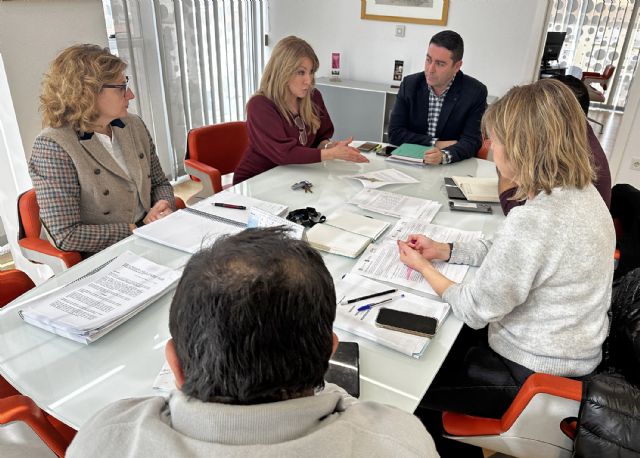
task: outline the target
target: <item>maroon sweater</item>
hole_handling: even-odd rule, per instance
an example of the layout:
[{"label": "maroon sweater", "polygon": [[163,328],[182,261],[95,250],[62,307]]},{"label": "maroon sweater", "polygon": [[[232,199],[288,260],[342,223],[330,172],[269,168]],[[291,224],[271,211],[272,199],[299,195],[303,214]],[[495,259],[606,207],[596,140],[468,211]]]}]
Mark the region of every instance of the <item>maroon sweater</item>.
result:
[{"label": "maroon sweater", "polygon": [[[587,122],[588,140],[592,155],[593,164],[597,175],[593,184],[599,192],[608,208],[610,207],[611,197],[611,176],[607,158],[591,126]],[[499,197],[504,214],[507,215],[511,209],[519,205],[523,205],[526,201],[508,200],[515,195],[516,188],[511,188],[502,192]]]},{"label": "maroon sweater", "polygon": [[329,140],[335,131],[319,90],[315,89],[310,97],[322,122],[318,130],[314,135],[307,127],[307,142],[303,146],[299,140],[299,129],[284,118],[278,110],[274,102],[262,95],[254,95],[247,104],[247,126],[249,141],[248,147],[234,173],[233,183],[236,184],[279,165],[292,164],[303,164],[320,162],[321,156],[318,146],[323,140]]}]

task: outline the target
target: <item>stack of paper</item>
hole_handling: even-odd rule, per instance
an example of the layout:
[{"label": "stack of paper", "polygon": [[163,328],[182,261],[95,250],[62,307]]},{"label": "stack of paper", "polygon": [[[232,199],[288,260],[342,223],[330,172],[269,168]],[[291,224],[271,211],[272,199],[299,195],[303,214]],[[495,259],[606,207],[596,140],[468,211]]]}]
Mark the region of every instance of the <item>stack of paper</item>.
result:
[{"label": "stack of paper", "polygon": [[399,218],[413,218],[428,222],[433,219],[441,207],[441,203],[425,199],[372,189],[364,189],[348,201],[348,203],[354,204],[363,209]]},{"label": "stack of paper", "polygon": [[405,143],[396,148],[387,159],[388,160],[417,165],[423,165],[424,153],[432,147],[427,147],[423,145]]},{"label": "stack of paper", "polygon": [[[334,325],[336,327],[368,339],[418,359],[430,341],[428,338],[377,327],[375,323],[379,308],[375,307],[363,312],[358,312],[358,307],[369,303],[373,299],[367,299],[349,304],[344,303],[350,298],[355,298],[386,290],[389,290],[387,286],[352,273],[349,273],[336,286],[336,296],[338,300],[336,319]],[[385,303],[383,307],[426,316],[430,316],[438,319],[438,328],[446,318],[450,310],[449,304],[421,297],[404,291],[404,297]],[[389,296],[381,296],[375,300],[383,299]]]},{"label": "stack of paper", "polygon": [[[389,236],[374,246],[370,246],[359,259],[352,271],[358,274],[432,294],[436,294],[431,286],[420,273],[410,269],[400,261],[398,248],[396,240],[406,240],[409,234],[414,233],[422,234],[441,242],[469,241],[481,237],[482,233],[478,231],[464,231],[448,227],[429,224],[413,220],[401,220],[390,231]],[[436,261],[432,264],[438,271],[451,280],[458,283],[462,282],[470,266]]]},{"label": "stack of paper", "polygon": [[306,232],[307,241],[316,249],[348,257],[358,257],[371,242],[378,239],[389,226],[387,222],[364,216],[344,211],[337,211],[327,217],[326,222],[315,225]]},{"label": "stack of paper", "polygon": [[131,252],[127,251],[96,271],[48,294],[31,299],[21,304],[20,316],[28,323],[59,335],[85,344],[95,341],[142,310],[176,285],[181,275],[181,272],[152,262]]}]

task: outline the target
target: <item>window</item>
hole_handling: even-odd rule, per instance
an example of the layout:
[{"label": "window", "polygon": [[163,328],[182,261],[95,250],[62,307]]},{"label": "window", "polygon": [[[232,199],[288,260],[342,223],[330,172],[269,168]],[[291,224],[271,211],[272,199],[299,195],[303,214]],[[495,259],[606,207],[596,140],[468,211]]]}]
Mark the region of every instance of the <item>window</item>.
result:
[{"label": "window", "polygon": [[103,0],[111,49],[128,62],[135,98],[130,105],[130,109],[140,115],[147,124],[156,143],[157,151],[164,170],[173,179],[184,174],[183,165],[187,131],[203,125],[245,119],[245,104],[258,87],[265,60],[264,38],[268,0]]}]

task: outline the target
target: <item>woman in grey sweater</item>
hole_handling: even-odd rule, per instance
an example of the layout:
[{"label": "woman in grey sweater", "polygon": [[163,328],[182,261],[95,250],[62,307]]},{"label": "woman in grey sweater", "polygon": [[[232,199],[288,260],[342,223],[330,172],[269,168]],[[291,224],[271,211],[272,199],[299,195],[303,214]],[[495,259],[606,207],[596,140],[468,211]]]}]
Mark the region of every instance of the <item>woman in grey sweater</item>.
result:
[{"label": "woman in grey sweater", "polygon": [[[494,161],[500,173],[518,184],[515,200],[527,199],[526,204],[512,210],[492,240],[480,239],[453,245],[437,242],[418,234],[412,234],[406,242],[399,242],[400,259],[413,269],[418,270],[466,325],[421,405],[427,409],[446,410],[498,418],[504,413],[526,379],[533,371],[579,378],[592,372],[601,360],[601,347],[608,330],[607,311],[610,305],[615,233],[607,207],[592,184],[593,171],[586,139],[584,116],[574,95],[561,82],[542,80],[530,85],[512,88],[502,99],[490,106],[483,118],[483,130],[491,137]],[[480,266],[474,278],[462,284],[456,284],[439,273],[431,264],[433,260]]]}]

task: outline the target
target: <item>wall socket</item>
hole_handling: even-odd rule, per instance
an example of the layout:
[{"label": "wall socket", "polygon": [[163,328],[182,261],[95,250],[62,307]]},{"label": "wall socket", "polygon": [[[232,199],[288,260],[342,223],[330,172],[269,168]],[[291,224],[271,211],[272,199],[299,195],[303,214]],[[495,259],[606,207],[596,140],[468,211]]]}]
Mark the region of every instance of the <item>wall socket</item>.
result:
[{"label": "wall socket", "polygon": [[631,161],[631,167],[630,165],[631,170],[640,171],[640,158],[638,157],[633,157]]},{"label": "wall socket", "polygon": [[404,37],[405,35],[405,26],[403,25],[396,25],[395,28],[395,37]]}]

